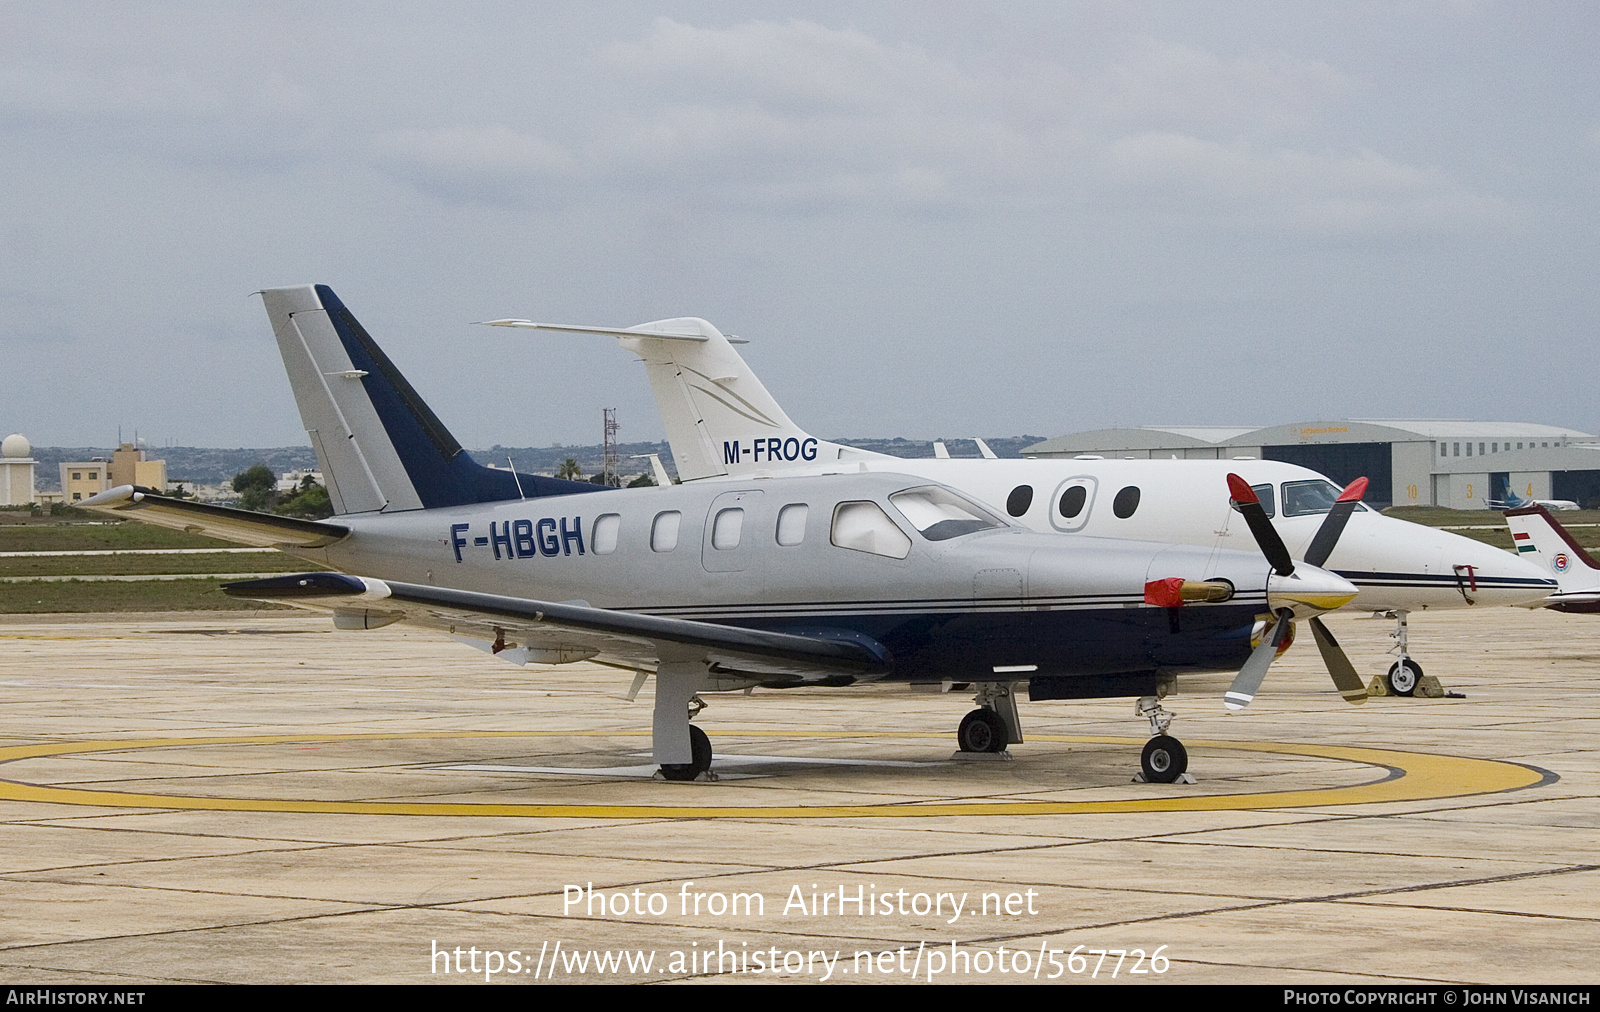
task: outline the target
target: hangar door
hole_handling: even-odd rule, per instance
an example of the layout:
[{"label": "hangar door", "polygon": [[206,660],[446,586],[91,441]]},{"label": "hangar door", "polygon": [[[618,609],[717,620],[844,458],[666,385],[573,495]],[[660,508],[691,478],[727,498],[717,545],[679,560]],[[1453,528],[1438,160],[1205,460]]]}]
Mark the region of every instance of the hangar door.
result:
[{"label": "hangar door", "polygon": [[1297,464],[1323,474],[1341,486],[1347,485],[1357,477],[1368,477],[1370,484],[1363,501],[1376,508],[1383,509],[1393,504],[1392,484],[1391,443],[1334,443],[1330,444],[1302,444],[1263,446],[1262,458]]},{"label": "hangar door", "polygon": [[1600,506],[1600,470],[1569,470],[1551,472],[1551,498],[1569,500],[1579,503],[1580,508],[1591,509]]}]

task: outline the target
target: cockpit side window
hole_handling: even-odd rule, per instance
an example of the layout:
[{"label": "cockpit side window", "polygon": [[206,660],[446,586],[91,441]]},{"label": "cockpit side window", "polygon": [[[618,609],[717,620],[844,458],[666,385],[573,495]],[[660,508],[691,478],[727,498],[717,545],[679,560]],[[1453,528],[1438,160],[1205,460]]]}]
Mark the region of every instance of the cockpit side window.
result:
[{"label": "cockpit side window", "polygon": [[[1327,480],[1314,479],[1284,483],[1282,487],[1283,494],[1284,516],[1288,517],[1329,513],[1342,490]],[[1357,511],[1367,510],[1363,504],[1357,504]]]},{"label": "cockpit side window", "polygon": [[1007,526],[1006,524],[983,508],[948,489],[936,486],[926,486],[893,493],[889,500],[925,538],[931,541],[942,541],[978,531]]},{"label": "cockpit side window", "polygon": [[911,540],[888,516],[877,503],[869,500],[839,503],[834,510],[831,532],[831,543],[839,547],[903,560],[910,554]]},{"label": "cockpit side window", "polygon": [[[1251,485],[1252,490],[1256,495],[1267,517],[1276,517],[1276,497],[1274,486],[1270,484]],[[1236,510],[1238,509],[1238,504],[1230,499],[1230,506]]]}]

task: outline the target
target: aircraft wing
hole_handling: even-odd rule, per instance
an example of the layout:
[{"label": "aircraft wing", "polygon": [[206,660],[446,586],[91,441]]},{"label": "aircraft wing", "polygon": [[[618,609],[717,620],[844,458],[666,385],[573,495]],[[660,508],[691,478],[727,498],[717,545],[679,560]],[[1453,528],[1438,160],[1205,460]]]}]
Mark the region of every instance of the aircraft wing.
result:
[{"label": "aircraft wing", "polygon": [[331,544],[348,535],[350,529],[340,524],[285,517],[167,497],[152,488],[125,484],[71,505],[109,515],[132,516],[141,521],[256,547],[315,548]]},{"label": "aircraft wing", "polygon": [[686,651],[707,662],[714,672],[815,681],[841,676],[869,681],[887,672],[890,663],[883,645],[862,635],[846,632],[800,635],[597,608],[579,602],[557,603],[322,572],[227,583],[221,588],[226,595],[333,612],[337,626],[347,628],[374,628],[398,621],[435,629],[460,637],[492,641],[499,650],[526,650],[531,660],[555,663],[592,657],[603,663],[632,668],[654,668],[665,653],[679,660]]}]

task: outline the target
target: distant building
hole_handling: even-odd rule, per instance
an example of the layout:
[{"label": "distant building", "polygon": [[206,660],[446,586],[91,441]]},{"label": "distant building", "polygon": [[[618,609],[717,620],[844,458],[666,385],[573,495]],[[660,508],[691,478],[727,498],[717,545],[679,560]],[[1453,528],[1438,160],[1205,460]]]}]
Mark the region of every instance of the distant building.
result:
[{"label": "distant building", "polygon": [[13,434],[0,441],[0,506],[23,506],[37,501],[35,486],[35,468],[37,461],[31,458],[31,444],[22,434]]},{"label": "distant building", "polygon": [[145,460],[145,451],[129,443],[122,443],[114,453],[109,470],[110,488],[125,485],[139,485],[164,491],[167,486],[166,462],[162,460]]},{"label": "distant building", "polygon": [[322,471],[292,470],[280,473],[276,486],[276,490],[281,493],[291,493],[298,490],[306,477],[310,477],[316,484],[324,484]]},{"label": "distant building", "polygon": [[63,502],[70,503],[83,500],[113,487],[110,478],[108,462],[103,458],[97,458],[84,462],[63,462],[59,466]]},{"label": "distant building", "polygon": [[1302,422],[1265,428],[1185,426],[1157,426],[1089,431],[1057,437],[1022,450],[1024,457],[1069,457],[1088,455],[1121,458],[1226,459],[1248,457],[1285,461],[1317,470],[1342,485],[1364,475],[1371,481],[1365,500],[1375,505],[1434,505],[1460,509],[1483,508],[1504,498],[1507,488],[1527,498],[1572,500],[1584,505],[1600,502],[1600,436],[1536,423],[1389,419]]}]

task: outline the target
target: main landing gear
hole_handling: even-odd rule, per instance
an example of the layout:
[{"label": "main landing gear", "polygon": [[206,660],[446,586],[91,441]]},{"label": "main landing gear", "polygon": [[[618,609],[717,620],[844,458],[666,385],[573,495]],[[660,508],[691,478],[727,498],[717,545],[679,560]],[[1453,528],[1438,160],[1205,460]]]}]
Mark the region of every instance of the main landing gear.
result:
[{"label": "main landing gear", "polygon": [[974,701],[980,707],[968,713],[961,722],[957,734],[960,753],[975,754],[1005,754],[1009,744],[1023,742],[1013,683],[993,682],[977,683]]},{"label": "main landing gear", "polygon": [[1141,756],[1141,774],[1144,781],[1152,783],[1176,783],[1187,773],[1188,755],[1180,740],[1166,733],[1174,716],[1161,705],[1159,697],[1146,695],[1137,701],[1135,711],[1137,716],[1148,718],[1153,737],[1146,743]]},{"label": "main landing gear", "polygon": [[658,665],[656,676],[656,692],[652,730],[652,754],[659,767],[659,778],[670,781],[690,781],[715,778],[710,772],[714,752],[706,734],[690,722],[706,705],[697,693],[706,686],[705,667],[697,662],[663,662]]}]

